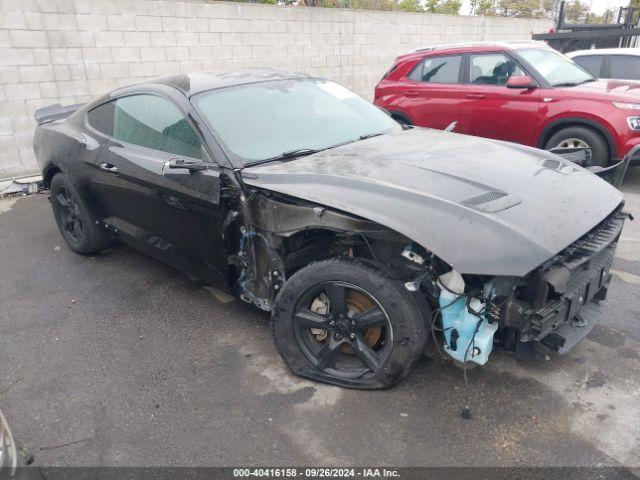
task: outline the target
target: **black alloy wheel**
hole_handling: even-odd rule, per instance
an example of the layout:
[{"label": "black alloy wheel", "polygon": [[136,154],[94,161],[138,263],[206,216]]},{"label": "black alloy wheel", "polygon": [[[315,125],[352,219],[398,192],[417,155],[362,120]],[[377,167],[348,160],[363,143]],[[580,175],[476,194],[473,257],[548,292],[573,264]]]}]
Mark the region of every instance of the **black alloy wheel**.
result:
[{"label": "black alloy wheel", "polygon": [[304,377],[349,388],[378,389],[391,387],[407,376],[424,349],[427,327],[430,323],[429,307],[423,297],[407,290],[399,279],[392,277],[376,265],[348,257],[336,257],[307,265],[289,278],[279,293],[272,313],[274,338],[280,354],[293,372]]},{"label": "black alloy wheel", "polygon": [[92,218],[87,207],[66,175],[58,172],[51,181],[51,202],[56,223],[67,245],[74,251],[81,254],[91,254],[106,248],[112,243],[112,239],[106,230],[98,225]]},{"label": "black alloy wheel", "polygon": [[391,323],[387,314],[376,299],[359,287],[342,282],[334,281],[313,286],[296,304],[294,320],[296,340],[304,354],[314,366],[332,376],[347,379],[359,377],[368,372],[377,373],[384,364],[390,353],[393,342]]},{"label": "black alloy wheel", "polygon": [[51,199],[56,205],[55,210],[57,214],[58,222],[61,227],[62,233],[66,240],[75,244],[81,244],[83,237],[83,222],[78,204],[74,198],[65,187],[61,187]]}]

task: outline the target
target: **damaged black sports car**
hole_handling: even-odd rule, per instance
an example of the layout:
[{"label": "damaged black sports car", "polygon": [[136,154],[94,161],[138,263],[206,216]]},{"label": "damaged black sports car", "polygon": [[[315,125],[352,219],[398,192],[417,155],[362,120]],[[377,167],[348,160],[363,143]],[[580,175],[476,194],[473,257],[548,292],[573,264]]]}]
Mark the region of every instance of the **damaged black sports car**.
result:
[{"label": "damaged black sports car", "polygon": [[609,270],[625,218],[621,193],[592,173],[552,153],[518,145],[440,131],[400,126],[382,111],[336,83],[308,75],[269,70],[252,70],[225,74],[197,73],[163,78],[121,88],[84,105],[47,107],[36,111],[35,151],[51,194],[54,217],[68,246],[77,253],[92,254],[119,240],[272,313],[275,342],[287,365],[298,375],[347,387],[372,389],[390,387],[408,374],[434,331],[441,332],[445,351],[457,361],[484,364],[495,347],[528,357],[545,348],[565,352],[588,333],[594,323],[579,316],[586,302],[604,300],[611,277]]}]

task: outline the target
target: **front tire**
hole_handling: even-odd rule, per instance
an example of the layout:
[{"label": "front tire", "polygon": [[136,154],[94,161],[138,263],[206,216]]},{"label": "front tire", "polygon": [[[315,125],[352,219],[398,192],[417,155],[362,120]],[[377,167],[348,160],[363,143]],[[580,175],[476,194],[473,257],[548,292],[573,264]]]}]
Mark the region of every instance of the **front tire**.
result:
[{"label": "front tire", "polygon": [[310,264],[298,271],[286,282],[276,300],[272,315],[275,343],[285,362],[296,375],[348,388],[373,389],[389,388],[407,376],[421,355],[426,339],[426,322],[424,316],[429,313],[414,294],[406,290],[401,282],[373,266],[355,259],[335,258]]},{"label": "front tire", "polygon": [[562,129],[553,135],[547,142],[545,149],[576,147],[586,147],[590,149],[591,153],[591,160],[587,166],[598,166],[605,167],[610,164],[610,153],[606,142],[602,135],[591,128],[579,126],[575,126]]},{"label": "front tire", "polygon": [[71,250],[80,254],[91,254],[99,251],[107,247],[112,243],[112,239],[105,230],[100,228],[92,218],[86,205],[66,175],[58,172],[51,181],[51,202],[55,220],[63,238]]}]

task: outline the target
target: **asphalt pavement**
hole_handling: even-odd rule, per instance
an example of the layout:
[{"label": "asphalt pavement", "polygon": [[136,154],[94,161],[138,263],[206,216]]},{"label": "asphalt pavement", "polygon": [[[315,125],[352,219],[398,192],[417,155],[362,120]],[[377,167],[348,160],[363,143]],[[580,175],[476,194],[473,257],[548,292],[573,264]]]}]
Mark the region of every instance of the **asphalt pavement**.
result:
[{"label": "asphalt pavement", "polygon": [[51,466],[231,466],[235,465],[560,466],[640,465],[640,167],[630,171],[624,186],[627,208],[638,219],[625,225],[614,266],[614,277],[608,299],[598,307],[601,323],[571,353],[543,362],[519,362],[505,354],[494,353],[486,366],[468,372],[473,418],[469,422],[458,415],[463,404],[462,373],[457,367],[424,358],[407,380],[392,390],[373,392],[347,390],[299,379],[289,372],[274,348],[267,314],[212,289],[207,289],[176,271],[121,245],[94,257],[77,256],[66,247],[57,230],[45,195],[0,200],[0,405],[16,435],[36,457],[36,464]]}]

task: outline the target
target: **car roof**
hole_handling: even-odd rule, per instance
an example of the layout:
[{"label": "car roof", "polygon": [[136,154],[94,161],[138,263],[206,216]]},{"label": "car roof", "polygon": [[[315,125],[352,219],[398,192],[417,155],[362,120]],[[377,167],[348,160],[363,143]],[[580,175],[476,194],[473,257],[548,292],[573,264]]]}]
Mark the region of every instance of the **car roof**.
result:
[{"label": "car roof", "polygon": [[258,68],[229,71],[204,71],[161,77],[146,81],[137,85],[160,84],[169,86],[179,90],[189,97],[205,91],[242,85],[256,83],[279,80],[317,78],[307,74],[275,69],[256,69]]},{"label": "car roof", "polygon": [[581,50],[570,52],[565,54],[572,58],[576,56],[608,55],[625,55],[640,56],[640,48],[610,48],[606,49],[597,49]]},{"label": "car roof", "polygon": [[549,49],[548,45],[543,42],[529,41],[484,41],[480,42],[470,42],[446,44],[439,44],[417,48],[403,55],[398,58],[421,57],[427,54],[435,53],[440,54],[463,53],[502,50],[515,50],[523,48],[544,48]]}]

